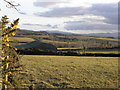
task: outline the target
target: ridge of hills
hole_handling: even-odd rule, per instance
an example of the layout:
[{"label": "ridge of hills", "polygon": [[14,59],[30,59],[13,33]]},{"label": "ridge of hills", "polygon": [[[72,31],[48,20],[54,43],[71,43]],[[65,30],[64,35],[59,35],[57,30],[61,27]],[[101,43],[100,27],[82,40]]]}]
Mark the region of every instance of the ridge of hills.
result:
[{"label": "ridge of hills", "polygon": [[68,32],[60,31],[34,31],[28,30],[18,29],[18,34],[33,34],[37,35],[42,34],[52,34],[50,33],[54,34],[58,35],[56,34],[60,35],[58,34],[65,35],[76,35],[79,36],[77,35],[88,36],[101,37],[115,38],[119,38],[119,34],[120,34],[119,32],[111,33],[96,33],[82,34],[77,34]]},{"label": "ridge of hills", "polygon": [[[116,38],[108,37],[110,38],[103,37],[89,36],[85,35],[69,34],[52,33],[49,33],[45,31],[34,31],[22,30],[18,30],[17,34],[15,36],[10,39],[11,40],[10,43],[15,46],[22,47],[24,51],[25,50],[28,49],[34,51],[32,50],[36,50],[35,47],[39,50],[41,50],[41,47],[45,48],[44,50],[46,51],[48,46],[48,50],[52,51],[51,50],[51,48],[49,46],[55,47],[56,48],[58,52],[62,52],[63,53],[68,51],[78,53],[84,52],[91,53],[118,53],[118,48],[119,50],[118,43],[118,39]],[[34,43],[35,42],[37,43]],[[27,48],[26,47],[27,45]]]},{"label": "ridge of hills", "polygon": [[45,43],[49,43],[54,45],[58,48],[84,48],[82,47],[90,48],[94,48],[109,47],[118,47],[118,38],[114,38],[110,37],[109,38],[103,37],[89,36],[85,35],[69,34],[52,33],[49,33],[45,31],[35,31],[21,30],[19,29],[16,35],[14,35],[16,36],[11,38],[11,43],[13,43],[15,45],[26,44],[24,43],[32,42],[37,40]]}]

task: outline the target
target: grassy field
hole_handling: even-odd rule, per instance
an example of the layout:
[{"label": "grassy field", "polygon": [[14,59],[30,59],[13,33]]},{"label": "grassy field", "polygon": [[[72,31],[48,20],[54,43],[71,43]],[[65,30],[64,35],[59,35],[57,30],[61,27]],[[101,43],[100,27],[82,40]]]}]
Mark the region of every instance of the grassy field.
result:
[{"label": "grassy field", "polygon": [[31,78],[34,80],[35,86],[36,88],[40,87],[55,88],[79,88],[83,87],[100,88],[117,88],[118,86],[118,58],[116,57],[86,57],[68,56],[52,56],[34,55],[25,55],[22,57],[22,61],[25,66],[24,67],[26,72],[27,70],[28,74],[28,75],[23,77],[26,77],[22,79],[25,84],[26,82],[26,85]]},{"label": "grassy field", "polygon": [[86,51],[86,53],[90,53],[97,54],[95,53],[100,54],[119,54],[118,50],[114,49],[112,50],[108,49],[110,50],[103,50],[105,51],[101,50],[90,50]]},{"label": "grassy field", "polygon": [[[101,50],[99,49],[98,50],[85,50],[85,53],[92,53],[92,54],[119,54],[118,49],[101,49]],[[72,49],[75,52],[82,54],[83,53],[83,50],[79,50],[83,48],[57,48],[58,50],[61,50],[63,52],[70,51]],[[63,50],[63,51],[62,50]]]},{"label": "grassy field", "polygon": [[11,41],[24,42],[30,42],[34,41],[34,39],[25,37],[11,37],[10,40]]},{"label": "grassy field", "polygon": [[102,38],[98,37],[94,38],[93,36],[94,39],[98,39],[111,41],[120,41],[118,39],[108,38]]},{"label": "grassy field", "polygon": [[34,38],[21,37],[10,37],[11,44],[14,45],[20,45],[25,44],[36,40],[32,39]]}]

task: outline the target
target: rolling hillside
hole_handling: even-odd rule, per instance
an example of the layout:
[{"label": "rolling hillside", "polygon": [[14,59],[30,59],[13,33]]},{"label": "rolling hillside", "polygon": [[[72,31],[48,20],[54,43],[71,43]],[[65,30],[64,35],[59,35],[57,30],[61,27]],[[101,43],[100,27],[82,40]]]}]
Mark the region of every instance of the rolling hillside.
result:
[{"label": "rolling hillside", "polygon": [[102,46],[111,47],[109,46],[114,47],[118,47],[118,39],[116,38],[108,38],[100,37],[86,36],[82,35],[68,34],[64,34],[52,33],[48,33],[44,31],[37,32],[33,31],[19,30],[18,30],[17,34],[15,38],[17,39],[13,40],[21,43],[22,42],[26,42],[26,43],[31,41],[31,42],[35,40],[39,40],[43,42],[48,43],[54,44],[57,48],[82,48],[84,46],[88,48],[93,47],[98,48]]},{"label": "rolling hillside", "polygon": [[43,42],[41,43],[46,43],[51,44],[58,48],[58,50],[63,52],[66,51],[73,51],[79,53],[83,53],[85,51],[87,53],[99,53],[114,54],[118,53],[118,39],[116,38],[97,37],[93,36],[78,35],[72,34],[66,34],[54,33],[50,33],[43,31],[36,32],[34,31],[18,30],[17,35],[15,37],[11,38],[11,44],[14,45],[23,45],[37,40],[38,41]]}]

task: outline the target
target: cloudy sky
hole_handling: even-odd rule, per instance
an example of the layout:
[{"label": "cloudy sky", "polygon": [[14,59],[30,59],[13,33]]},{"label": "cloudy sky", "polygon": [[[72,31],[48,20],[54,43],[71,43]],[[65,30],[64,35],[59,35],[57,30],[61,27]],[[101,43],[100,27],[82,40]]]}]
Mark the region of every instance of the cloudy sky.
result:
[{"label": "cloudy sky", "polygon": [[[6,8],[6,4],[7,5],[3,0],[0,0],[0,6],[1,10],[0,12],[0,16],[7,15],[10,19],[11,20],[18,18],[20,18],[20,22],[19,26],[22,30],[23,29],[38,31],[51,31],[68,32],[80,34],[95,33],[114,33],[118,31],[117,29],[118,27],[118,1],[120,0],[13,0],[17,5],[18,2],[21,6],[18,7],[19,11],[13,10],[15,9],[10,9]],[[8,0],[8,1],[12,1],[12,0]]]}]

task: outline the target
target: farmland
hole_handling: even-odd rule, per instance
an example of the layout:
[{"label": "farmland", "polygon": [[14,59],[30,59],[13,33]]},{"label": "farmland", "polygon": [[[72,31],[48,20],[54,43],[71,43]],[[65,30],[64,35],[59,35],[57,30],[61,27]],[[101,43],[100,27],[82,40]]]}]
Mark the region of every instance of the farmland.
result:
[{"label": "farmland", "polygon": [[[45,32],[41,32],[27,31],[19,30],[17,34],[14,38],[11,39],[11,44],[14,45],[20,45],[25,44],[30,47],[34,46],[39,47],[34,45],[30,46],[28,45],[32,45],[29,43],[34,41],[51,44],[57,48],[57,52],[58,54],[52,55],[50,55],[51,53],[47,55],[42,55],[42,53],[36,54],[38,55],[33,55],[34,51],[33,51],[31,55],[29,54],[19,55],[22,56],[21,61],[23,65],[23,71],[27,74],[21,74],[22,78],[20,82],[18,83],[22,84],[22,87],[28,87],[32,85],[36,88],[87,88],[115,88],[119,87],[118,82],[118,57],[114,57],[110,56],[104,57],[103,56],[99,57],[94,56],[95,53],[96,54],[106,54],[110,55],[111,54],[115,54],[119,55],[118,50],[118,40],[117,38],[97,37],[80,35],[66,34],[49,33]],[[65,56],[65,54],[59,54],[60,53],[65,53],[63,52],[72,53],[83,54],[83,52],[86,56],[87,52],[94,55],[91,57],[85,56],[71,56],[69,55]],[[29,49],[29,51],[35,50],[33,49]],[[36,45],[40,45],[37,42]],[[36,50],[41,48],[39,48],[35,49]],[[43,46],[44,47],[45,43]]]},{"label": "farmland", "polygon": [[20,45],[29,43],[37,40],[38,41],[45,43],[48,43],[54,45],[58,50],[59,51],[60,51],[60,49],[63,54],[66,49],[66,52],[71,51],[71,49],[76,53],[80,54],[84,53],[99,54],[118,54],[118,38],[114,38],[100,37],[87,36],[83,35],[66,34],[50,33],[48,33],[43,31],[40,32],[19,30],[18,31],[17,35],[13,38],[9,39],[11,40],[11,44],[14,45]]},{"label": "farmland", "polygon": [[[98,54],[119,54],[119,53],[118,49],[106,49],[102,50],[104,49],[98,50],[100,49],[96,50],[91,49],[89,50],[85,50],[85,53]],[[70,50],[74,52],[81,53],[82,55],[83,51],[82,48],[58,48],[59,53],[61,50],[63,52],[70,51]]]},{"label": "farmland", "polygon": [[[118,47],[118,38],[111,38],[99,37],[87,36],[83,35],[65,34],[61,34],[53,33],[41,32],[43,31],[39,32],[29,31],[19,30],[15,38],[14,39],[15,43],[16,41],[22,44],[23,40],[26,40],[23,42],[27,42],[26,43],[34,40],[38,40],[42,42],[49,43],[54,45],[58,48],[83,48],[83,46],[87,48],[111,48]],[[20,39],[18,41],[18,38],[22,38]]]},{"label": "farmland", "polygon": [[85,57],[67,56],[52,56],[34,55],[26,55],[22,57],[22,61],[25,66],[24,67],[28,74],[27,79],[23,79],[23,82],[25,82],[27,86],[27,84],[31,78],[30,74],[32,75],[35,85],[36,88],[40,87],[55,88],[79,88],[83,87],[98,88],[117,88],[118,86],[118,58],[108,57]]}]

